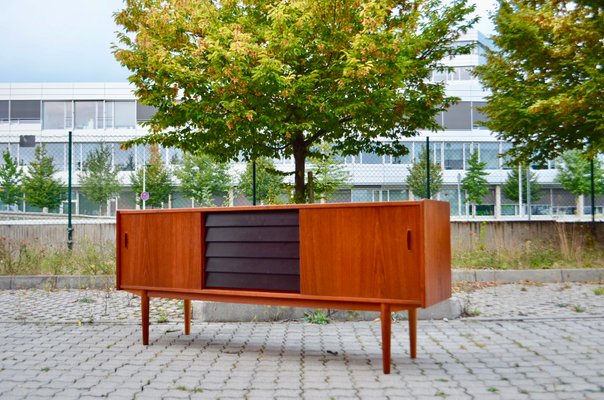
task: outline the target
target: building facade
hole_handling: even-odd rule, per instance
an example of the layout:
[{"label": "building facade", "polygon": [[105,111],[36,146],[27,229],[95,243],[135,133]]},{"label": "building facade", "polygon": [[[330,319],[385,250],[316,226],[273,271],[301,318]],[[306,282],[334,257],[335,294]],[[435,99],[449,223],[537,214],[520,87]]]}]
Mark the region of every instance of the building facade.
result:
[{"label": "building facade", "polygon": [[[434,197],[451,202],[451,217],[466,218],[470,212],[461,185],[471,152],[478,152],[480,160],[486,163],[490,191],[478,209],[479,216],[491,218],[557,218],[563,216],[592,214],[589,199],[577,200],[574,195],[562,189],[556,181],[556,164],[553,160],[533,170],[541,187],[540,197],[529,206],[505,197],[501,189],[512,167],[501,156],[511,145],[497,139],[495,135],[480,124],[486,118],[479,110],[485,103],[486,92],[472,75],[473,68],[484,62],[484,49],[489,46],[489,40],[474,30],[460,39],[460,44],[475,43],[472,54],[453,57],[444,61],[454,69],[446,73],[434,72],[431,79],[435,81],[445,81],[448,94],[460,98],[460,102],[437,117],[444,130],[438,132],[420,131],[416,137],[407,139],[409,153],[402,157],[387,156],[365,153],[340,159],[350,175],[350,185],[336,193],[329,201],[390,201],[414,199],[405,182],[410,166],[425,147],[427,137],[430,144],[430,158],[442,168],[443,189]],[[137,102],[131,86],[126,83],[0,83],[0,151],[7,150],[25,169],[33,159],[36,145],[44,144],[49,155],[53,157],[58,177],[67,182],[68,132],[72,131],[74,144],[72,149],[74,192],[72,200],[76,214],[99,215],[99,205],[89,201],[79,189],[79,174],[85,169],[88,154],[102,143],[110,147],[113,166],[119,170],[119,178],[124,187],[118,198],[111,201],[107,208],[111,214],[118,208],[137,208],[137,196],[129,187],[131,173],[146,164],[149,152],[147,146],[135,146],[127,150],[119,145],[127,140],[145,135],[147,131],[142,124],[153,115],[154,109]],[[169,168],[177,168],[182,156],[180,149],[161,149],[163,159]],[[181,195],[177,188],[166,207],[190,207],[195,203]],[[293,159],[276,160],[279,169],[293,171]],[[596,198],[596,215],[603,213],[604,197]],[[39,211],[22,201],[14,210],[27,211]],[[232,170],[235,175],[242,171],[244,165],[234,165]],[[65,203],[56,212],[64,212]]]}]

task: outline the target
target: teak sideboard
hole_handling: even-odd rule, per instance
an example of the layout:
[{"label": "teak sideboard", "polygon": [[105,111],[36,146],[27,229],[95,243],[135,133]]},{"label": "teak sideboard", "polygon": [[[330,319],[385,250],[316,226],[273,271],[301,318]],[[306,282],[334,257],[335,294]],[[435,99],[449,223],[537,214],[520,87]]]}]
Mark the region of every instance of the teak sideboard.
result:
[{"label": "teak sideboard", "polygon": [[191,300],[377,311],[381,311],[383,371],[390,373],[391,311],[408,310],[410,338],[410,357],[416,357],[417,308],[430,306],[451,297],[451,267],[449,203],[429,200],[403,202],[326,204],[129,211],[117,211],[117,289],[128,291],[141,296],[143,345],[149,344],[149,297],[184,299],[185,335],[190,333]]}]

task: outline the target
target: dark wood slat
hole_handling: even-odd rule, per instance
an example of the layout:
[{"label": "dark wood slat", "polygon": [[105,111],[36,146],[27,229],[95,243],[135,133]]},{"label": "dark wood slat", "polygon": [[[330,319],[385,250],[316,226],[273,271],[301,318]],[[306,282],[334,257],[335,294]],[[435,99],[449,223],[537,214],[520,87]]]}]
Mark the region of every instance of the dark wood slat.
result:
[{"label": "dark wood slat", "polygon": [[257,226],[255,227],[208,227],[206,231],[206,242],[299,242],[299,227],[281,226],[276,227],[272,226]]},{"label": "dark wood slat", "polygon": [[215,242],[206,244],[206,257],[251,258],[299,258],[299,243],[278,243],[274,242],[262,243],[231,243]]},{"label": "dark wood slat", "polygon": [[206,288],[224,288],[247,289],[254,289],[275,290],[299,292],[300,282],[299,276],[291,275],[283,275],[241,274],[206,273]]},{"label": "dark wood slat", "polygon": [[300,264],[299,259],[273,259],[251,258],[206,258],[205,272],[241,273],[270,274],[295,275],[300,275]]},{"label": "dark wood slat", "polygon": [[298,226],[298,210],[284,210],[282,211],[273,211],[255,212],[251,211],[239,212],[210,212],[206,214],[205,227],[226,226]]}]

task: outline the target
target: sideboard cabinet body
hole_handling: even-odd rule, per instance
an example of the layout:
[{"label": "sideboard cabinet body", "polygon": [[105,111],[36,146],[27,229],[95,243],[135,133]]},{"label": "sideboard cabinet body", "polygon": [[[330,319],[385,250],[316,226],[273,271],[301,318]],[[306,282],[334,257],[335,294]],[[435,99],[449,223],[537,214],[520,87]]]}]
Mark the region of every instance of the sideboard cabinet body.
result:
[{"label": "sideboard cabinet body", "polygon": [[451,294],[449,203],[425,200],[412,202],[326,204],[135,211],[117,211],[117,288],[146,296],[233,302],[384,311],[407,309],[415,312],[416,308],[429,306],[449,298]]}]

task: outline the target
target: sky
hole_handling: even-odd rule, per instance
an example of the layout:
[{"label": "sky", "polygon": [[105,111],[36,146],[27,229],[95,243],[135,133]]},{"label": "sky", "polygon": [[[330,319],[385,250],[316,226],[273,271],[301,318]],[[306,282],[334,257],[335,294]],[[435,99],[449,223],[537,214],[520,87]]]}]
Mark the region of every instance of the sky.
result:
[{"label": "sky", "polygon": [[[116,33],[118,29],[113,20],[113,13],[123,7],[123,0],[0,0],[0,82],[126,82],[129,72],[115,60],[110,48],[116,40]],[[477,12],[481,19],[476,28],[487,35],[492,34],[493,28],[488,16],[496,7],[496,0],[469,0],[477,3]]]}]

